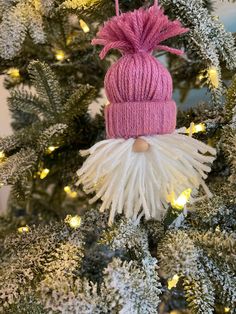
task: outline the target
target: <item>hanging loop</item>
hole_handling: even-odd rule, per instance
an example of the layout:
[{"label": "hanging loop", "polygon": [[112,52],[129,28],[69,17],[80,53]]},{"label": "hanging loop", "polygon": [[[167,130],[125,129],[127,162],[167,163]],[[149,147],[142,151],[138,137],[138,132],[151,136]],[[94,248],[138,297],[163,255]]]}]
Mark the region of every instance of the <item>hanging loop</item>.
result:
[{"label": "hanging loop", "polygon": [[116,16],[119,16],[119,0],[115,0],[115,4]]},{"label": "hanging loop", "polygon": [[[119,0],[115,0],[115,4],[116,16],[119,16]],[[158,0],[154,0],[154,6],[158,6]]]}]

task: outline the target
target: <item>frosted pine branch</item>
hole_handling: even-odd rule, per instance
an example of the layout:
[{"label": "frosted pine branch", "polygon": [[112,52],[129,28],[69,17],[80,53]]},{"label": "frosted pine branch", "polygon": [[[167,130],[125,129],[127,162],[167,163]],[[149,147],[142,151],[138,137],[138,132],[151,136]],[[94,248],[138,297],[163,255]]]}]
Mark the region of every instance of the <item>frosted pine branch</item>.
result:
[{"label": "frosted pine branch", "polygon": [[60,137],[63,135],[65,135],[65,133],[68,127],[66,124],[58,123],[59,124],[55,124],[44,130],[42,134],[39,138],[38,140],[39,146],[41,151],[43,151],[50,146],[54,146],[53,145],[57,146],[60,142]]},{"label": "frosted pine branch", "polygon": [[51,69],[46,63],[42,63],[38,61],[32,61],[29,66],[28,70],[31,78],[32,83],[33,83],[36,90],[37,94],[43,102],[46,102],[48,106],[48,109],[53,117],[55,115],[61,110],[62,105],[61,94],[61,90],[58,82],[55,75]]},{"label": "frosted pine branch", "polygon": [[26,1],[21,0],[16,4],[12,2],[12,6],[5,11],[3,11],[2,20],[0,26],[0,56],[5,59],[11,59],[20,53],[21,47],[26,37],[28,31],[30,32],[33,39],[36,44],[45,42],[45,34],[43,24],[42,13],[41,8],[37,7],[36,2],[30,0]]},{"label": "frosted pine branch", "polygon": [[22,176],[25,176],[30,175],[34,168],[37,160],[37,157],[36,152],[30,149],[22,149],[17,153],[11,156],[4,162],[0,164],[0,182],[3,184],[13,184],[20,180]]}]

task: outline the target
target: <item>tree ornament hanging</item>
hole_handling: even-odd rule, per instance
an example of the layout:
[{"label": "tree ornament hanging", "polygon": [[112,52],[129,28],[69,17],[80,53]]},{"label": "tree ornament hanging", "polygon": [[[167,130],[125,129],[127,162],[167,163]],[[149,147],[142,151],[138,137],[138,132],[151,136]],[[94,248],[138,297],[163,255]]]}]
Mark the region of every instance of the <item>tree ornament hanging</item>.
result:
[{"label": "tree ornament hanging", "polygon": [[176,129],[176,104],[172,98],[173,86],[171,75],[168,71],[151,53],[155,50],[164,50],[179,55],[184,52],[165,45],[161,43],[170,38],[188,31],[178,20],[170,21],[156,2],[150,9],[141,9],[119,15],[119,9],[116,5],[117,16],[106,22],[92,42],[93,45],[103,45],[104,47],[100,54],[102,60],[111,49],[118,49],[123,56],[111,66],[106,75],[104,85],[109,104],[105,108],[105,115],[107,139],[99,142],[89,149],[81,152],[81,156],[89,156],[77,173],[79,177],[78,184],[83,184],[86,193],[96,193],[91,202],[101,199],[102,203],[100,211],[110,210],[109,222],[111,225],[116,214],[124,213],[126,217],[136,220],[141,218],[162,220],[170,204],[170,195],[178,196],[187,189],[197,190],[202,185],[207,196],[212,196],[204,181],[211,169],[209,165],[214,159],[215,149],[189,136],[179,133]]}]

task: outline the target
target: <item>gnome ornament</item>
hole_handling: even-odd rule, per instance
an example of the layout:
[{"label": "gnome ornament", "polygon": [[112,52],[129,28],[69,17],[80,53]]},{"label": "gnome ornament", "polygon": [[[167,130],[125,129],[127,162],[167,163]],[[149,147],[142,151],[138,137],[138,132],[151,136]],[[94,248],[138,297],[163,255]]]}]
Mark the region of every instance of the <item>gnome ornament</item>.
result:
[{"label": "gnome ornament", "polygon": [[163,50],[180,55],[182,51],[160,44],[167,39],[185,33],[187,29],[182,27],[179,21],[170,21],[155,1],[154,5],[148,9],[141,9],[119,15],[118,2],[116,0],[117,15],[107,22],[98,33],[92,44],[105,46],[99,55],[103,59],[111,48],[121,51],[122,57],[110,67],[106,75],[104,85],[109,104],[105,108],[105,118],[107,139],[99,142],[89,149],[81,152],[82,156],[89,156],[77,173],[79,177],[78,184],[82,184],[86,193],[96,193],[91,200],[91,204],[101,198],[102,203],[100,211],[110,210],[109,225],[113,222],[116,213],[124,213],[127,218],[139,219],[143,216],[147,219],[162,220],[170,204],[170,197],[178,197],[184,190],[189,189],[195,190],[202,186],[207,196],[212,196],[204,181],[211,169],[209,165],[214,160],[215,150],[203,143],[189,136],[179,133],[176,129],[176,105],[172,97],[172,79],[170,73],[151,53],[155,50]]}]

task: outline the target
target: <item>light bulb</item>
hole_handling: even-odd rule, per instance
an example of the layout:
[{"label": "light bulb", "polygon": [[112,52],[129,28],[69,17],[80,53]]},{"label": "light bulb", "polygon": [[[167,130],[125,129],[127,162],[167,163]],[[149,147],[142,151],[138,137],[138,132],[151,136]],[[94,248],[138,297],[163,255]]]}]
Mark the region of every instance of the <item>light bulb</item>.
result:
[{"label": "light bulb", "polygon": [[30,228],[27,226],[22,226],[24,227],[20,227],[17,229],[19,233],[26,233],[30,231]]},{"label": "light bulb", "polygon": [[177,286],[177,284],[179,280],[179,277],[176,273],[172,278],[168,280],[167,285],[168,283],[168,288],[169,290]]},{"label": "light bulb", "polygon": [[40,179],[42,179],[46,178],[50,171],[50,170],[46,168],[42,170],[40,174]]},{"label": "light bulb", "polygon": [[49,146],[47,149],[47,153],[49,154],[56,150],[58,147],[59,146]]},{"label": "light bulb", "polygon": [[214,88],[218,88],[219,86],[219,77],[217,68],[215,66],[211,66],[213,67],[208,68],[207,72],[208,76],[208,80],[209,79],[211,83]]},{"label": "light bulb", "polygon": [[65,60],[66,56],[64,51],[62,50],[58,50],[60,49],[56,50],[55,51],[55,57],[58,61],[62,61]]},{"label": "light bulb", "polygon": [[191,134],[202,132],[205,132],[206,131],[206,127],[204,123],[195,124],[194,122],[191,122],[190,126],[186,131],[186,133]]},{"label": "light bulb", "polygon": [[185,206],[189,200],[191,196],[192,189],[190,188],[188,189],[187,189],[180,194],[177,199],[174,199],[173,195],[168,199],[170,202],[172,207],[176,209],[182,210]]},{"label": "light bulb", "polygon": [[64,189],[65,192],[68,193],[71,191],[71,190],[69,186],[65,186]]},{"label": "light bulb", "polygon": [[87,24],[84,20],[81,19],[79,20],[80,26],[82,29],[84,33],[88,33],[90,30],[89,26]]},{"label": "light bulb", "polygon": [[68,196],[72,198],[76,198],[78,194],[76,191],[72,191],[70,187],[69,186],[65,186],[64,189],[64,190],[67,194]]},{"label": "light bulb", "polygon": [[[218,88],[220,84],[220,79],[218,70],[216,66],[210,66],[208,69],[204,70],[203,70],[198,74],[197,79],[201,81],[201,80],[206,79],[204,80],[214,88]],[[204,82],[203,86],[205,84]]]},{"label": "light bulb", "polygon": [[19,69],[15,68],[10,68],[7,72],[7,73],[10,77],[14,79],[18,79],[20,78],[20,74]]},{"label": "light bulb", "polygon": [[74,34],[69,34],[66,39],[66,45],[68,46],[73,42],[74,38]]},{"label": "light bulb", "polygon": [[76,229],[80,227],[81,223],[81,217],[77,215],[73,216],[69,215],[67,215],[64,221],[65,221],[65,223],[69,224],[70,227],[74,229]]}]

